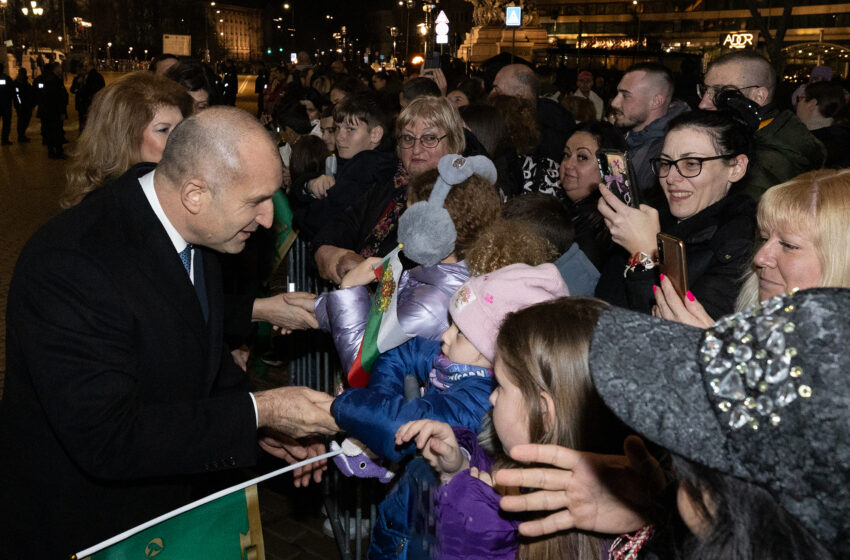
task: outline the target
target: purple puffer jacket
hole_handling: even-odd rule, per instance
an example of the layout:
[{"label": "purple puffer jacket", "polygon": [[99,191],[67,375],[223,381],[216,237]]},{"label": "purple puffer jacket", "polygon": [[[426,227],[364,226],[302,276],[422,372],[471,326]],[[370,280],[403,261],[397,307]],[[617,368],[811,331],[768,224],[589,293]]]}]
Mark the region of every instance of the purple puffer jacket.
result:
[{"label": "purple puffer jacket", "polygon": [[[419,336],[438,341],[441,335],[449,326],[448,306],[451,297],[458,288],[470,278],[465,261],[453,264],[439,264],[429,267],[419,266],[403,272],[400,278],[397,309],[399,324],[409,338]],[[344,370],[348,371],[356,358],[370,313],[371,297],[365,285],[321,294],[315,303],[315,312],[320,328],[331,333]]]},{"label": "purple puffer jacket", "polygon": [[[491,486],[470,475],[468,469],[456,474],[449,483],[436,489],[434,497],[435,505],[436,531],[439,549],[437,558],[441,560],[480,559],[513,560],[517,552],[517,527],[520,521],[509,518],[507,513],[501,511],[499,507],[500,496]],[[462,427],[453,427],[455,436],[460,446],[470,453],[470,466],[486,472],[492,472],[492,460],[478,444],[476,434]]]}]

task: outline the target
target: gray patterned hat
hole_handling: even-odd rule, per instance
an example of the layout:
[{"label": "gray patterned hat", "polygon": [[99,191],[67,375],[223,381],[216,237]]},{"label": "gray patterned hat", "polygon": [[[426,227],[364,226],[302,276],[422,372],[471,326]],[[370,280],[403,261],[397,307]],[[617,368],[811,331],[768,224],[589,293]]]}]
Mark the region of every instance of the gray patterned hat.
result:
[{"label": "gray patterned hat", "polygon": [[783,508],[799,520],[811,533],[833,548],[850,537],[850,352],[850,290],[822,288],[774,297],[746,313],[739,313],[723,318],[707,331],[617,308],[604,311],[596,325],[590,351],[590,368],[594,383],[603,400],[623,421],[650,440],[690,460],[765,488]]}]

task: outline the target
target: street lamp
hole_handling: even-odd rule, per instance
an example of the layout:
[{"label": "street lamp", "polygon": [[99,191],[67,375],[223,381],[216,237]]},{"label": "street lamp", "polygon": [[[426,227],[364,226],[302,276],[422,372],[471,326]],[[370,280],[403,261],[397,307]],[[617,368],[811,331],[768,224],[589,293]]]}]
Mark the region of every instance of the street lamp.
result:
[{"label": "street lamp", "polygon": [[[30,3],[30,9],[25,6],[21,8],[22,13],[27,17],[32,12],[33,19],[33,23],[35,38],[35,48],[38,53],[38,27],[36,22],[36,18],[42,16],[44,11],[43,8],[38,6],[36,1],[32,0]],[[4,11],[4,19],[5,17],[5,9]]]}]

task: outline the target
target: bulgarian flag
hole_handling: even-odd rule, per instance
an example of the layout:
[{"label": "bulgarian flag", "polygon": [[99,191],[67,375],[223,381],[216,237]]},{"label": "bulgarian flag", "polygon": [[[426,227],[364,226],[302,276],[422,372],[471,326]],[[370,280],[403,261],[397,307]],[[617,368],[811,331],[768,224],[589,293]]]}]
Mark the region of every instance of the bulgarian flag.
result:
[{"label": "bulgarian flag", "polygon": [[402,265],[398,255],[403,246],[400,244],[397,248],[390,252],[374,270],[379,283],[373,296],[370,313],[358,354],[347,375],[350,387],[366,387],[374,363],[380,354],[398,346],[410,338],[400,327],[397,315],[397,289],[402,270]]}]

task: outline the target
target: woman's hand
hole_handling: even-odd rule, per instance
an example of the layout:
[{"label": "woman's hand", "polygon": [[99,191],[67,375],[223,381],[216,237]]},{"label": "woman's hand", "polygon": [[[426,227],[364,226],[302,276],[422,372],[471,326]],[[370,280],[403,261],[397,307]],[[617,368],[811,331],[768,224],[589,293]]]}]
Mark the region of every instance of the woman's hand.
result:
[{"label": "woman's hand", "polygon": [[602,215],[614,241],[626,249],[630,255],[641,252],[651,255],[655,254],[657,250],[656,234],[660,232],[659,218],[657,210],[647,205],[640,205],[639,209],[632,208],[624,203],[601,182],[599,189],[602,195],[598,203],[598,209]]},{"label": "woman's hand", "polygon": [[709,328],[714,325],[714,321],[703,308],[690,291],[686,291],[685,300],[680,299],[669,278],[661,274],[660,286],[653,286],[656,302],[652,312],[654,316],[682,323],[704,329]]},{"label": "woman's hand", "polygon": [[346,273],[339,285],[341,289],[357,286],[361,286],[376,281],[374,269],[383,260],[378,257],[370,257],[357,265]]},{"label": "woman's hand", "polygon": [[327,245],[322,245],[317,250],[314,256],[320,276],[336,284],[340,284],[346,273],[360,263],[364,258],[348,249]]},{"label": "woman's hand", "polygon": [[415,438],[416,445],[422,452],[423,456],[433,468],[443,474],[452,476],[462,470],[468,468],[468,462],[463,455],[451,428],[448,424],[432,420],[417,420],[402,425],[398,430],[395,437],[395,444],[401,445]]},{"label": "woman's hand", "polygon": [[506,511],[555,511],[546,517],[522,523],[519,527],[520,533],[527,536],[545,535],[572,528],[610,534],[620,534],[637,530],[647,523],[643,513],[665,486],[665,476],[657,461],[652,457],[639,437],[630,435],[624,442],[625,455],[603,455],[577,451],[554,445],[527,444],[514,446],[510,456],[517,461],[552,465],[544,468],[502,469],[495,473],[496,485],[540,489],[535,492],[502,497],[499,505]]}]

